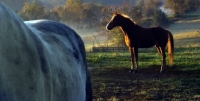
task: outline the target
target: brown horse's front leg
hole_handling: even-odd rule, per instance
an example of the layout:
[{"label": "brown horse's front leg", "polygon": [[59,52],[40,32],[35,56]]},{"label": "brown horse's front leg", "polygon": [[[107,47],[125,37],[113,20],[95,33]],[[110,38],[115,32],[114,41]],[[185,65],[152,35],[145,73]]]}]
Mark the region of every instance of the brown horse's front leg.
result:
[{"label": "brown horse's front leg", "polygon": [[[138,67],[138,48],[130,48],[131,58],[131,64],[132,62],[131,70],[129,72],[133,73],[137,73]],[[136,67],[134,71],[134,68],[134,62],[136,62]]]}]

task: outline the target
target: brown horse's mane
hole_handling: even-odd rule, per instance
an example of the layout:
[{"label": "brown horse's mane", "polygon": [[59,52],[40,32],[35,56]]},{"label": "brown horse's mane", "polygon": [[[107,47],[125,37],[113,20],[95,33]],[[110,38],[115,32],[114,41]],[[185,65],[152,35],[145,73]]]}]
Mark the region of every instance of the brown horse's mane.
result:
[{"label": "brown horse's mane", "polygon": [[135,24],[137,24],[134,20],[127,15],[126,14],[116,13],[119,15],[123,17],[124,18],[128,19]]}]

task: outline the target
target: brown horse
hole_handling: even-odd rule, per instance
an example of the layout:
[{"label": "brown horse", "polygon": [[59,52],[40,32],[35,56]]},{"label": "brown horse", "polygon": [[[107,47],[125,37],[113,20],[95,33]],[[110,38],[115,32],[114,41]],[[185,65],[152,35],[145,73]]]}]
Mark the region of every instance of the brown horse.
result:
[{"label": "brown horse", "polygon": [[[129,48],[131,54],[131,58],[132,66],[130,72],[135,73],[137,72],[138,66],[138,48],[149,48],[153,46],[156,46],[157,49],[160,54],[161,54],[162,58],[162,63],[160,71],[161,72],[163,71],[166,65],[166,59],[165,48],[168,43],[169,64],[171,67],[173,63],[174,46],[174,42],[172,34],[167,30],[164,29],[160,27],[144,28],[138,25],[134,22],[126,15],[121,14],[117,13],[114,13],[110,21],[107,25],[106,28],[109,30],[113,29],[114,27],[119,26],[123,32],[125,37],[125,42],[126,44]],[[136,66],[135,70],[133,69],[134,65],[134,59],[136,63]]]}]

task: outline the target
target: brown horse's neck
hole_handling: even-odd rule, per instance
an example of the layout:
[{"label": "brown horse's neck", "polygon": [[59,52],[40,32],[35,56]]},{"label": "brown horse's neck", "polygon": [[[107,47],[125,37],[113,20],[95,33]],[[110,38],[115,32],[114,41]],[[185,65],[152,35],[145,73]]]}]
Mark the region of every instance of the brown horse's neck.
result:
[{"label": "brown horse's neck", "polygon": [[[124,34],[127,35],[129,34],[127,33],[132,33],[134,30],[134,33],[138,33],[136,32],[138,29],[142,29],[142,27],[138,25],[131,21],[130,20],[129,18],[128,20],[124,21],[123,22],[120,27]],[[137,29],[137,30],[136,31],[136,29]]]}]

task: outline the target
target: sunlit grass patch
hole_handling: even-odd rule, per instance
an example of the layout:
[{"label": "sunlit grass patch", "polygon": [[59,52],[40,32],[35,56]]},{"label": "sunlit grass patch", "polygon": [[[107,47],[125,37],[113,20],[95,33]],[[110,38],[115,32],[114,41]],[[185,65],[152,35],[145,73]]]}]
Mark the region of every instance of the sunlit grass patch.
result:
[{"label": "sunlit grass patch", "polygon": [[[105,67],[122,68],[130,68],[131,66],[131,60],[130,53],[128,52],[112,52],[108,53],[87,53],[87,58],[89,66],[94,67]],[[200,48],[194,48],[190,47],[192,48],[175,48],[174,61],[175,66],[180,66],[183,68],[181,69],[190,70],[194,69],[196,70],[200,69]],[[161,65],[162,59],[160,55],[156,50],[157,49],[149,49],[149,51],[148,53],[146,48],[145,50],[139,50],[139,54],[138,58],[139,64],[139,68],[148,68],[154,66],[159,66]],[[167,64],[168,62],[168,56],[166,52],[167,57],[166,60]]]},{"label": "sunlit grass patch", "polygon": [[200,47],[200,33],[199,33],[196,31],[191,31],[193,32],[188,32],[177,34],[172,35],[174,36],[174,43],[175,47],[180,47],[178,48],[185,47],[189,48],[192,47]]},{"label": "sunlit grass patch", "polygon": [[177,34],[173,34],[174,38],[174,40],[183,39],[193,38],[200,37],[200,33],[199,33],[196,31],[193,31],[189,32],[184,32]]}]

